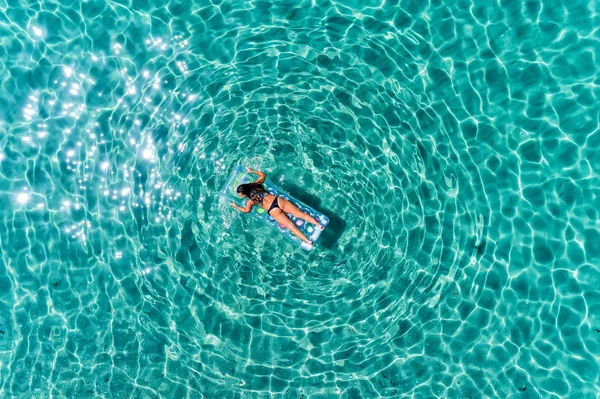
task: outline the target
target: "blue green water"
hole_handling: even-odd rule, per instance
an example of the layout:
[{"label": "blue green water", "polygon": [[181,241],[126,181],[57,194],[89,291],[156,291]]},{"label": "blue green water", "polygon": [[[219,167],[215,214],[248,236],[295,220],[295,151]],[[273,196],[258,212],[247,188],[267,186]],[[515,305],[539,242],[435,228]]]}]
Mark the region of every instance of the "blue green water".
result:
[{"label": "blue green water", "polygon": [[[0,0],[0,397],[14,398],[596,398],[600,389],[600,130],[600,6],[594,1],[289,1],[54,1]],[[313,252],[306,252],[220,201],[217,192],[239,160],[264,171],[282,189],[328,215],[332,221]]]}]

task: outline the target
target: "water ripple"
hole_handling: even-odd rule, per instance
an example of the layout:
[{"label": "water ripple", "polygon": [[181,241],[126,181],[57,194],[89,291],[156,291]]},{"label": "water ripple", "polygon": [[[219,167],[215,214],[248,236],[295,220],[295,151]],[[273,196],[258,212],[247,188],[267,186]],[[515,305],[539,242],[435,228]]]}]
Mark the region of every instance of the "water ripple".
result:
[{"label": "water ripple", "polygon": [[[0,396],[135,397],[594,397],[598,389],[598,263],[600,256],[598,169],[597,48],[597,14],[579,3],[506,1],[501,4],[418,2],[270,2],[96,1],[77,3],[0,2],[0,99],[0,248]],[[234,164],[241,160],[263,171],[287,192],[327,214],[332,220],[314,252],[305,253],[219,201],[218,192]]]}]

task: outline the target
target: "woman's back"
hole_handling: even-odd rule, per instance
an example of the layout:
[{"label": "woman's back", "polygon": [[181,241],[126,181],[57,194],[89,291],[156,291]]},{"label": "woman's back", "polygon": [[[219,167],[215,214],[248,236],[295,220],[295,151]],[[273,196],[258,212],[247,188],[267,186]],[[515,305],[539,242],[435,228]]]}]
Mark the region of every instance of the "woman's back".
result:
[{"label": "woman's back", "polygon": [[259,185],[259,187],[256,187],[251,190],[250,194],[250,198],[255,204],[259,205],[263,202],[265,197],[267,194],[266,190],[261,186],[263,185]]},{"label": "woman's back", "polygon": [[242,185],[238,191],[242,194],[248,197],[253,203],[257,205],[261,205],[264,199],[268,193],[264,188],[262,184],[258,183],[251,183]]}]

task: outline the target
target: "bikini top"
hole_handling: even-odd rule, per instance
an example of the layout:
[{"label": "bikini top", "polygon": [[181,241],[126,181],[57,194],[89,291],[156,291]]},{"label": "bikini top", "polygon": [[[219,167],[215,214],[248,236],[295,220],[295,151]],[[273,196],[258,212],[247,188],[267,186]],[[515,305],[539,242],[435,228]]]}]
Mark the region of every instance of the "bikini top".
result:
[{"label": "bikini top", "polygon": [[265,190],[259,188],[255,188],[251,190],[250,194],[250,198],[254,203],[258,205],[262,204],[263,201],[267,193]]}]

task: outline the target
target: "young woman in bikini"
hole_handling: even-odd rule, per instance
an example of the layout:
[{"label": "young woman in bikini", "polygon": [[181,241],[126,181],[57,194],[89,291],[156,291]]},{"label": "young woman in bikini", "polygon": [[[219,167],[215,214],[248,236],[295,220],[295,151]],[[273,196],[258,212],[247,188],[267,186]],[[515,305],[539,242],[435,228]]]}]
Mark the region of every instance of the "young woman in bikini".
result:
[{"label": "young woman in bikini", "polygon": [[262,184],[266,177],[265,173],[247,168],[248,171],[259,175],[259,179],[253,183],[243,184],[237,187],[237,193],[244,197],[249,199],[246,204],[245,208],[239,206],[232,202],[231,205],[240,211],[245,213],[249,213],[255,205],[260,206],[268,212],[271,217],[281,225],[291,230],[293,234],[305,242],[312,246],[313,242],[308,239],[295,225],[288,217],[286,213],[306,221],[316,226],[320,229],[324,228],[315,218],[303,212],[297,207],[289,201],[283,198],[272,195],[265,190]]}]

